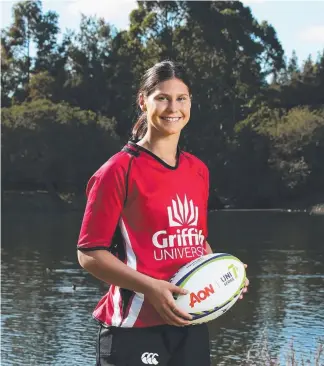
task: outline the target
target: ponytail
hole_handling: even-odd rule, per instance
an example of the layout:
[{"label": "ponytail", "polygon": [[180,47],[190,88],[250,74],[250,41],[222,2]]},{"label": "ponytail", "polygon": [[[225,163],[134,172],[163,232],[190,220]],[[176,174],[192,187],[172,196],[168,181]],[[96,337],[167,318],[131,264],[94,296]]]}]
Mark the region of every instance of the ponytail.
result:
[{"label": "ponytail", "polygon": [[147,124],[146,113],[142,113],[141,115],[135,124],[132,130],[132,140],[138,141],[139,140],[142,138],[143,138],[147,131]]}]

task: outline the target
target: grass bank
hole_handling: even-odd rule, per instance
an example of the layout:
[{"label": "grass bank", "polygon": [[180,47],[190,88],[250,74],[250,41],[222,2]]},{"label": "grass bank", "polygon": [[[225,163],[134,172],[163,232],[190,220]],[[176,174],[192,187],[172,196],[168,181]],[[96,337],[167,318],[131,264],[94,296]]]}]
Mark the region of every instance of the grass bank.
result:
[{"label": "grass bank", "polygon": [[[243,366],[323,366],[324,349],[324,339],[320,338],[317,340],[317,344],[315,346],[316,350],[312,352],[308,352],[310,354],[306,357],[302,355],[296,351],[293,339],[289,343],[285,354],[279,358],[279,356],[270,351],[271,346],[268,339],[267,331],[264,331],[259,342],[252,345],[249,349],[247,353],[246,359],[242,365]],[[307,352],[303,352],[303,354],[307,353]]]}]

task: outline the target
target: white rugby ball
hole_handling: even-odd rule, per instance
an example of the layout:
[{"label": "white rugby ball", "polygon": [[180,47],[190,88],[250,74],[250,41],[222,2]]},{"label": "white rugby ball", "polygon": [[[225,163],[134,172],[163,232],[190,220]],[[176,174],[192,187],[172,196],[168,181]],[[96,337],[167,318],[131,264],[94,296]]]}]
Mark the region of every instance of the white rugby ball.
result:
[{"label": "white rugby ball", "polygon": [[198,258],[181,267],[169,281],[175,285],[188,290],[188,294],[175,296],[177,306],[192,315],[192,324],[204,323],[213,320],[223,314],[233,306],[239,297],[245,285],[246,275],[244,264],[237,258],[229,254],[223,253],[213,253]]}]

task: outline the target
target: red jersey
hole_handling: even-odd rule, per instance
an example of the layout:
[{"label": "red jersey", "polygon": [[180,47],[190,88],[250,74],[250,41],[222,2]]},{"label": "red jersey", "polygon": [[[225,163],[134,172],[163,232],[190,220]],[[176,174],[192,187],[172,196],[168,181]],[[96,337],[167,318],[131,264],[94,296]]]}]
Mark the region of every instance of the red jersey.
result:
[{"label": "red jersey", "polygon": [[[113,238],[116,229],[120,228],[122,240],[116,244],[119,252],[119,258],[130,267],[146,275],[163,280],[169,280],[181,266],[196,258],[206,254],[207,222],[207,205],[209,189],[209,172],[205,164],[194,156],[186,152],[178,151],[176,166],[170,166],[151,152],[130,141],[121,151],[109,159],[91,178],[87,187],[87,202],[78,243],[78,249],[83,250],[111,249],[115,245]],[[94,318],[104,325],[122,327],[147,327],[165,323],[151,304],[146,300],[143,294],[133,292],[111,284],[107,294],[101,299],[93,313]]]}]

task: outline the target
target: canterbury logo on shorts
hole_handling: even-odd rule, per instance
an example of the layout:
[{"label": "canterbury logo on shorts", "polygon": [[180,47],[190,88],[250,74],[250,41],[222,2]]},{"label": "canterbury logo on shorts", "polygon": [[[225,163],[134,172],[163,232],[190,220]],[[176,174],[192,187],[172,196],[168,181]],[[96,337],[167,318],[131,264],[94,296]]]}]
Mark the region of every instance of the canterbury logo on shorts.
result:
[{"label": "canterbury logo on shorts", "polygon": [[159,363],[157,359],[158,356],[160,356],[156,353],[152,353],[146,352],[142,354],[141,359],[143,363],[143,364],[150,365],[158,365]]}]

